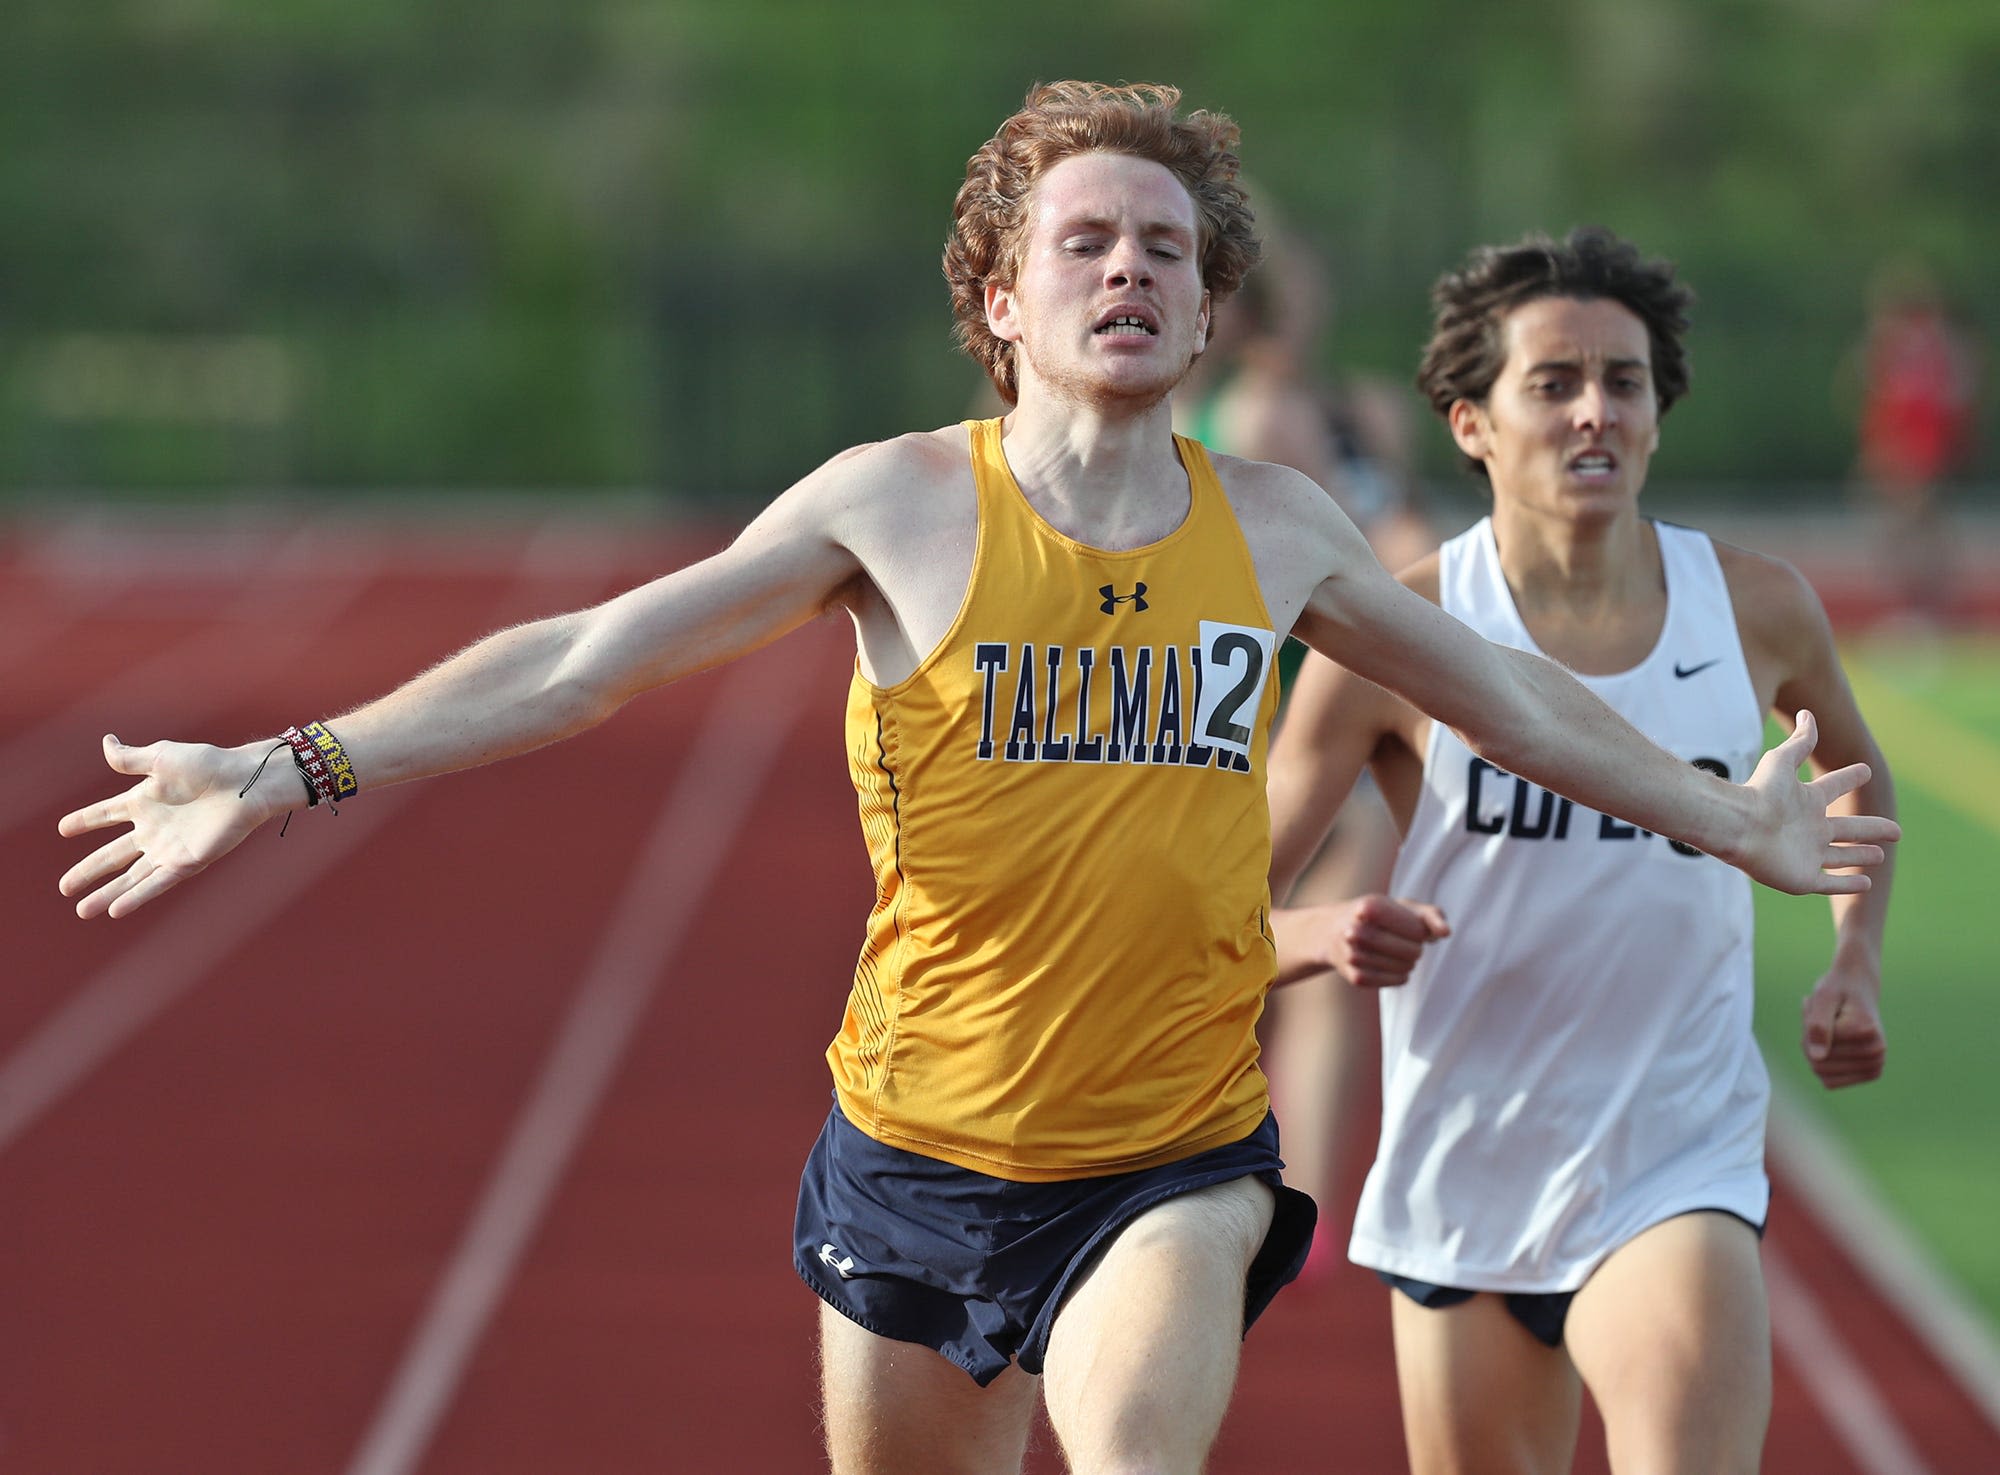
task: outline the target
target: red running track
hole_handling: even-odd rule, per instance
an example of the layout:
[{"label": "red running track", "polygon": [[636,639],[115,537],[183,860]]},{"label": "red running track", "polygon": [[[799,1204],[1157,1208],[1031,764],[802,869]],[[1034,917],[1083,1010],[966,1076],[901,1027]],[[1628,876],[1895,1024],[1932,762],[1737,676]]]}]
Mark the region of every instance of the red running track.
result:
[{"label": "red running track", "polygon": [[[0,1472],[28,1475],[492,1475],[818,1470],[811,1347],[816,1303],[788,1266],[795,1173],[828,1105],[822,1047],[837,1025],[870,891],[838,734],[851,637],[830,620],[735,668],[641,701],[597,733],[480,775],[364,796],[338,816],[300,811],[284,840],[268,830],[195,885],[120,923],[78,923],[54,883],[87,849],[54,834],[57,816],[112,789],[95,751],[100,731],[234,741],[353,704],[492,626],[600,598],[711,545],[704,537],[530,525],[480,537],[271,525],[218,536],[60,527],[19,530],[0,543],[0,878],[9,902],[0,1055]],[[1768,1469],[1788,1475],[1964,1475],[2000,1469],[2000,1435],[1781,1181],[1770,1245],[1816,1349],[1845,1349],[1863,1392],[1781,1347]],[[1345,1267],[1285,1294],[1252,1335],[1214,1475],[1403,1469],[1383,1291]],[[1824,1400],[1857,1398],[1887,1421],[1887,1442],[1827,1417]],[[1603,1469],[1596,1427],[1585,1430],[1577,1469]],[[1030,1468],[1058,1469],[1045,1436]]]}]

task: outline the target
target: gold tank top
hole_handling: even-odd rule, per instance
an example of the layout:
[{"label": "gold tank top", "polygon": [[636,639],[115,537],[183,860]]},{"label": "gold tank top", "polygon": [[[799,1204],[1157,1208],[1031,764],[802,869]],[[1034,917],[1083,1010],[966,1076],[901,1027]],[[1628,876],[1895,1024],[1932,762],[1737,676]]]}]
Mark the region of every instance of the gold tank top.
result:
[{"label": "gold tank top", "polygon": [[1269,1109],[1254,1030],[1276,962],[1268,927],[1266,749],[1275,700],[1273,631],[1249,551],[1203,447],[1176,436],[1192,499],[1185,521],[1161,541],[1128,552],[1093,549],[1058,532],[1031,508],[1008,469],[998,419],[968,424],[980,526],[969,586],[952,628],[910,677],[884,689],[855,672],[847,704],[848,761],[878,888],[842,1029],[827,1051],[840,1106],[852,1124],[882,1142],[998,1177],[1030,1182],[1085,1177],[1158,1165],[1248,1136]]}]

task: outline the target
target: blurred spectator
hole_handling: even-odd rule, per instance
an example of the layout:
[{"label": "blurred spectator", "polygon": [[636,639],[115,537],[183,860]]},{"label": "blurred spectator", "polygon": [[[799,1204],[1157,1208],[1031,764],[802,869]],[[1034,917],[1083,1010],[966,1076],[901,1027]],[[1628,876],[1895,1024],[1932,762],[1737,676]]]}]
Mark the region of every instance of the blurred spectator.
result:
[{"label": "blurred spectator", "polygon": [[1859,380],[1857,485],[1876,519],[1902,617],[1937,627],[1950,621],[1955,590],[1951,542],[1944,503],[1948,484],[1969,469],[1976,449],[1976,412],[1982,354],[1971,326],[1956,316],[1928,267],[1912,258],[1885,264],[1872,284],[1868,326],[1854,357]]},{"label": "blurred spectator", "polygon": [[[1332,284],[1326,267],[1306,245],[1274,221],[1265,193],[1257,192],[1265,259],[1215,315],[1207,349],[1175,395],[1177,429],[1224,453],[1291,466],[1318,481],[1357,523],[1386,567],[1397,570],[1433,549],[1437,540],[1418,505],[1412,460],[1413,398],[1401,386],[1362,377],[1324,378],[1314,366],[1329,317]],[[1341,1262],[1352,1203],[1336,1202],[1341,1132],[1358,1093],[1376,1023],[1372,1001],[1331,971],[1272,992],[1264,1015],[1265,1063],[1283,1139],[1287,1180],[1319,1201],[1322,1213],[1307,1273],[1314,1276]],[[1398,839],[1383,801],[1365,781],[1341,811],[1329,842],[1292,891],[1292,905],[1335,901],[1385,888]],[[1293,639],[1280,662],[1288,686],[1305,647]]]},{"label": "blurred spectator", "polygon": [[1393,570],[1429,551],[1436,543],[1418,504],[1412,445],[1414,401],[1403,387],[1363,375],[1326,378],[1315,366],[1330,317],[1332,286],[1327,266],[1309,247],[1260,208],[1259,225],[1265,248],[1264,262],[1216,313],[1207,349],[1176,394],[1176,428],[1226,453],[1292,466],[1321,483],[1361,528],[1385,564]]}]

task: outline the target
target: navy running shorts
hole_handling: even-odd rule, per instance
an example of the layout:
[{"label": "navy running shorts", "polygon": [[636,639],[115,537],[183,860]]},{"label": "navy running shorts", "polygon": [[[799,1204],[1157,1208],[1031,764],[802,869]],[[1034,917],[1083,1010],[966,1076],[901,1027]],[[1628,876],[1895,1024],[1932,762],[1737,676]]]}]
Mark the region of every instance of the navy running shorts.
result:
[{"label": "navy running shorts", "polygon": [[833,1309],[876,1334],[933,1348],[985,1387],[1013,1362],[1039,1374],[1055,1317],[1071,1285],[1117,1232],[1141,1212],[1173,1196],[1249,1176],[1269,1184],[1278,1196],[1274,1220],[1248,1274],[1244,1330],[1301,1270],[1318,1212],[1309,1196],[1281,1184],[1276,1121],[1268,1114],[1251,1137],[1165,1165],[1126,1173],[1057,1182],[1026,1183],[996,1178],[877,1142],[848,1123],[836,1105],[814,1147],[802,1177],[795,1228],[795,1269]]},{"label": "navy running shorts", "polygon": [[[1567,1318],[1576,1290],[1564,1292],[1485,1292],[1502,1296],[1509,1313],[1540,1342],[1551,1348],[1562,1347]],[[1374,1273],[1382,1282],[1428,1309],[1443,1309],[1462,1304],[1481,1292],[1471,1289],[1439,1285],[1378,1270]],[[1699,1209],[1686,1211],[1692,1213],[1718,1213],[1744,1222],[1762,1239],[1765,1227],[1724,1209]]]},{"label": "navy running shorts", "polygon": [[[1502,1296],[1509,1313],[1540,1342],[1552,1348],[1561,1347],[1567,1316],[1576,1291],[1550,1293],[1486,1292]],[[1462,1304],[1481,1292],[1464,1288],[1443,1286],[1376,1270],[1378,1278],[1419,1305],[1431,1309],[1442,1309]]]}]

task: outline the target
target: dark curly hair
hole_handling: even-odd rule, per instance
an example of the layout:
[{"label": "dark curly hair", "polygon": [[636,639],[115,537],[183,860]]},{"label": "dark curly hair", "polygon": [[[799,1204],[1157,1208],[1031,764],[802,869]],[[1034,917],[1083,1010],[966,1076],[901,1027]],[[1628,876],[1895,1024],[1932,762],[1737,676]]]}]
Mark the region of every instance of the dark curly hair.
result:
[{"label": "dark curly hair", "polygon": [[990,280],[1010,282],[1019,266],[1033,187],[1046,172],[1070,156],[1094,152],[1124,154],[1156,162],[1173,172],[1193,197],[1200,225],[1199,255],[1204,287],[1217,305],[1234,291],[1261,254],[1246,193],[1238,181],[1238,125],[1222,114],[1200,110],[1178,118],[1179,89],[1165,84],[1112,85],[1067,81],[1034,86],[1023,105],[972,157],[954,205],[952,230],[943,257],[943,270],[951,292],[957,341],[982,367],[1009,406],[1018,400],[1018,381],[1013,346],[997,338],[986,325],[984,290]]},{"label": "dark curly hair", "polygon": [[[1462,267],[1439,278],[1431,292],[1436,318],[1415,381],[1441,417],[1460,399],[1484,404],[1505,363],[1504,320],[1517,307],[1544,297],[1615,300],[1633,312],[1645,325],[1650,343],[1652,376],[1661,415],[1689,390],[1690,364],[1683,341],[1694,293],[1677,279],[1672,262],[1644,259],[1636,247],[1603,227],[1580,227],[1559,243],[1537,233],[1509,246],[1475,248]],[[1467,464],[1483,472],[1484,466],[1468,457]]]}]

